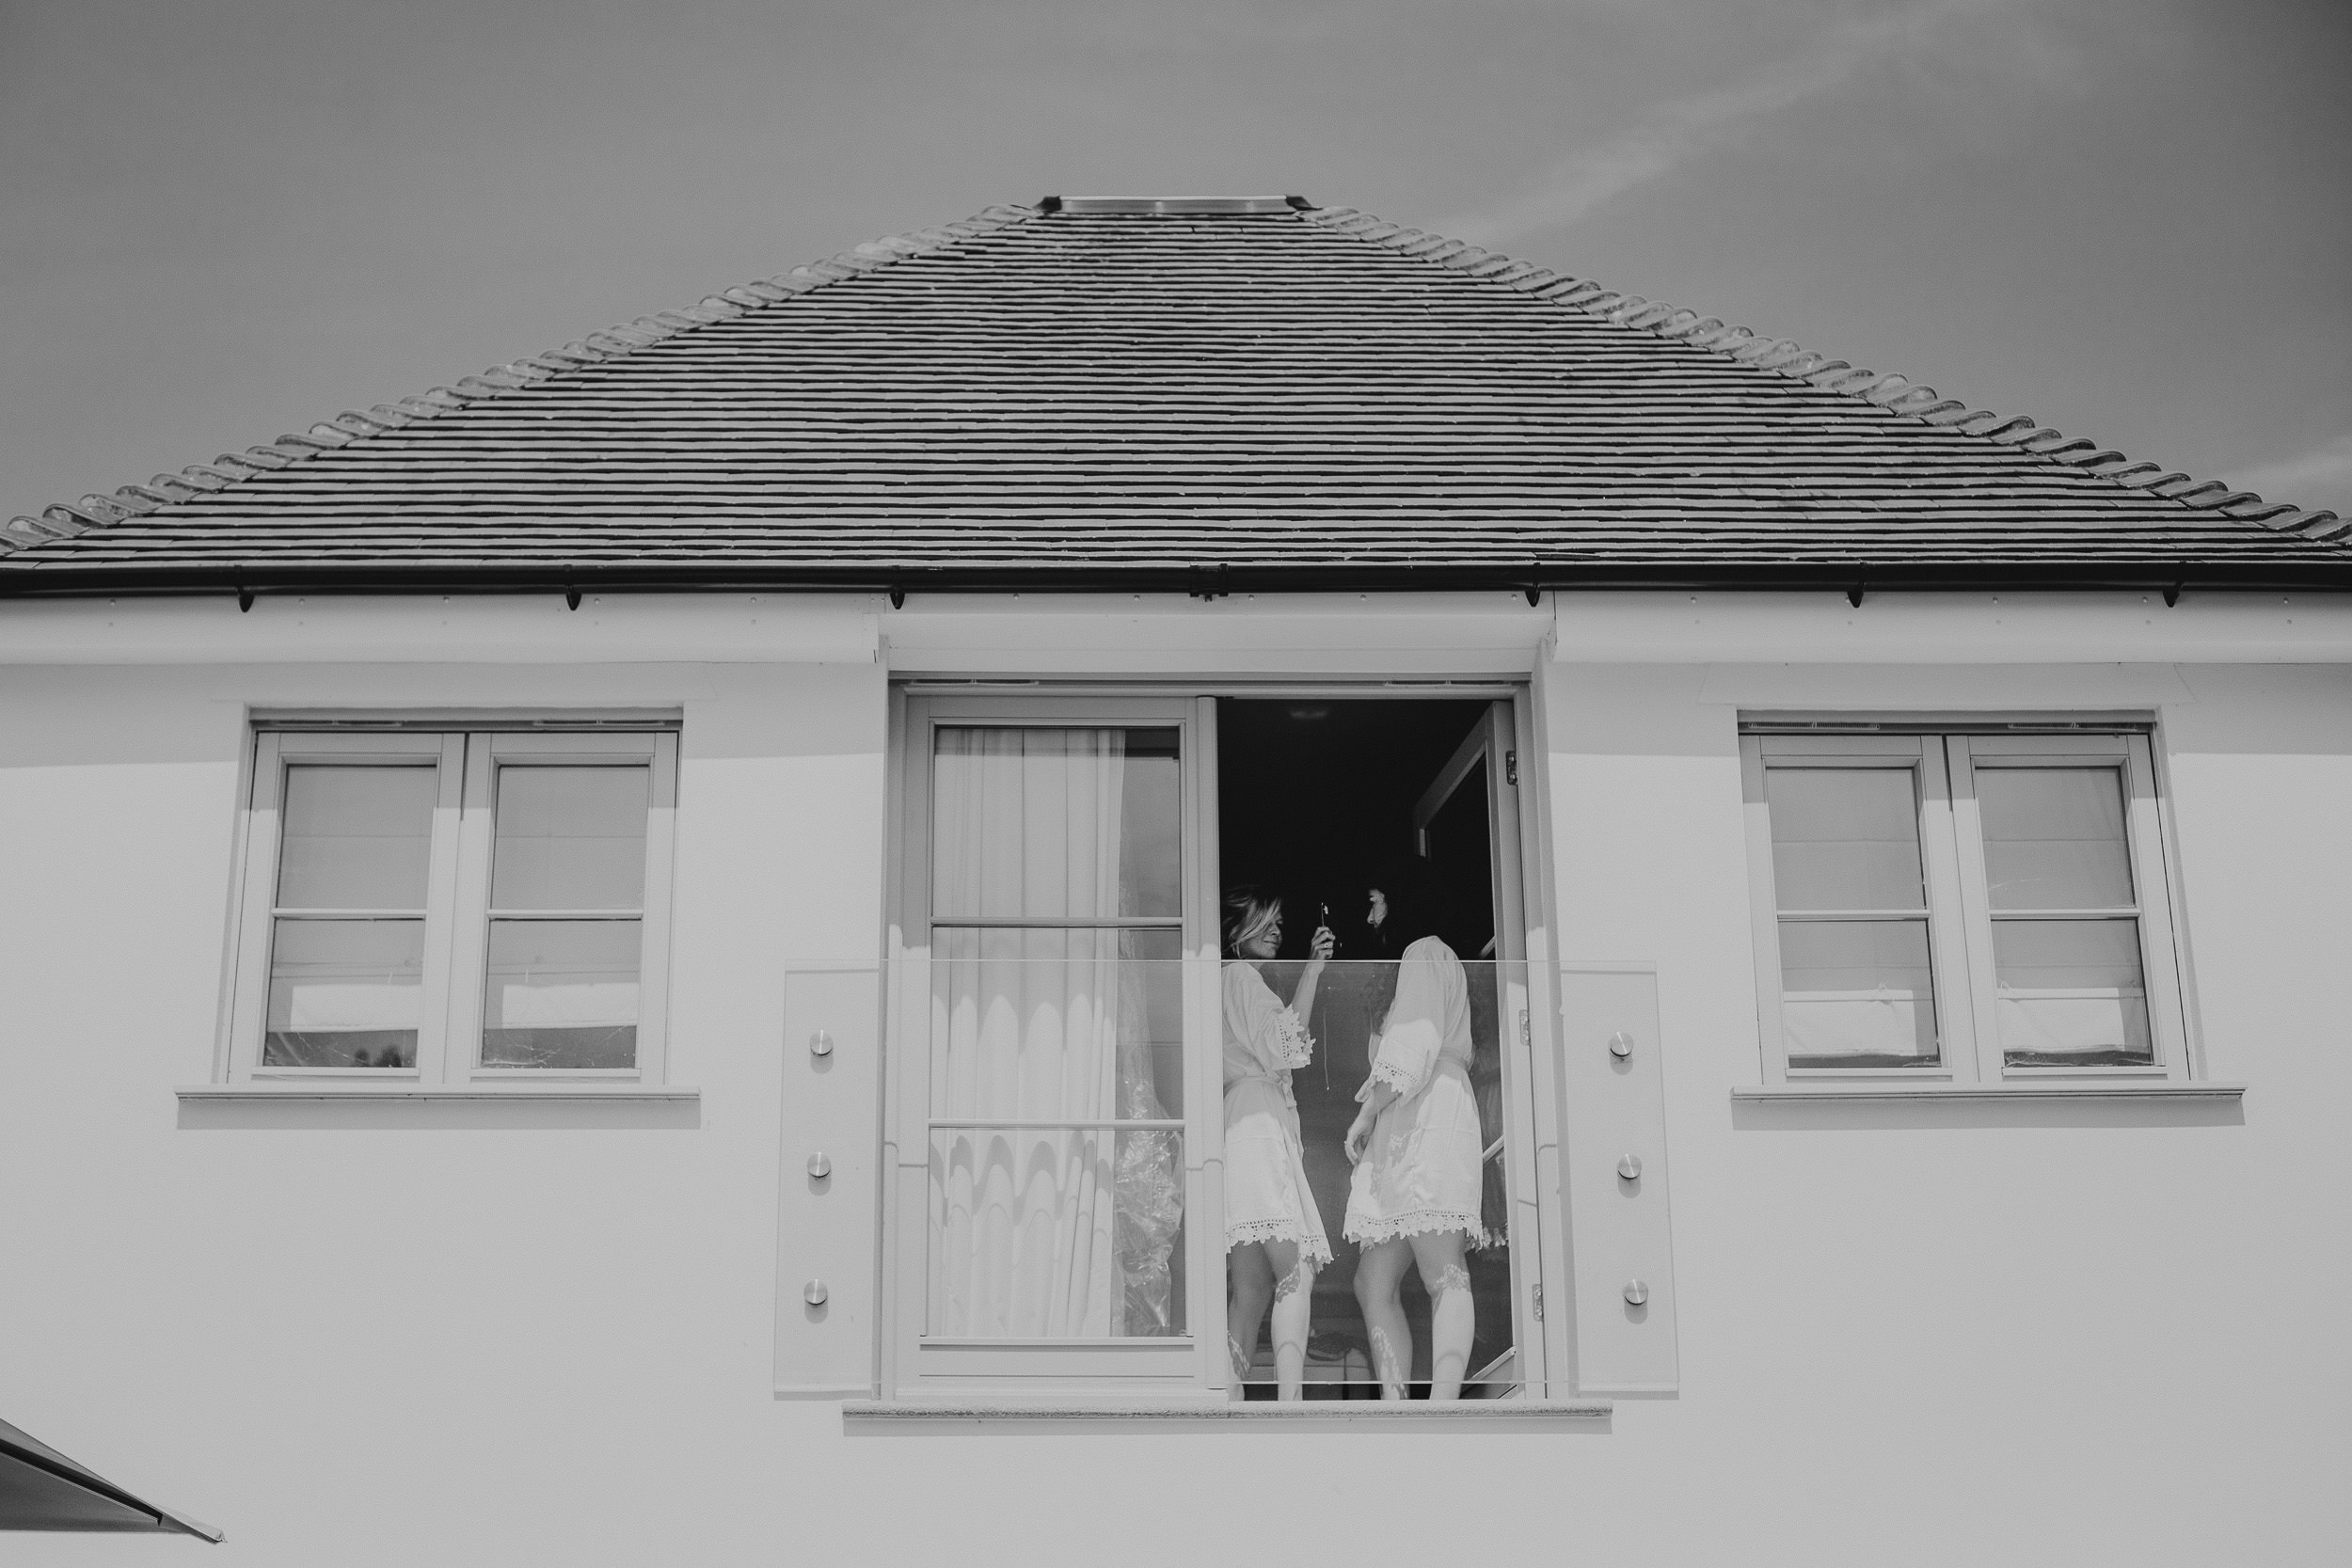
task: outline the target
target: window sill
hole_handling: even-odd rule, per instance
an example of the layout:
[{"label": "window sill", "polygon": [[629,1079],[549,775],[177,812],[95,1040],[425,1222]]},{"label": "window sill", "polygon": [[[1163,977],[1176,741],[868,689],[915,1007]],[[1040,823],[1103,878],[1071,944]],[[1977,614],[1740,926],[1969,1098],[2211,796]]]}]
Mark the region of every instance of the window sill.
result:
[{"label": "window sill", "polygon": [[1194,1427],[1215,1424],[1278,1427],[1349,1425],[1438,1428],[1512,1428],[1556,1429],[1564,1424],[1607,1426],[1614,1406],[1607,1401],[1470,1400],[1438,1404],[1423,1401],[1331,1400],[1172,1402],[1156,1401],[1051,1403],[986,1400],[954,1402],[848,1400],[841,1405],[845,1431],[917,1430],[944,1427],[1015,1427],[1041,1424],[1093,1423],[1103,1428]]},{"label": "window sill", "polygon": [[1759,1103],[1826,1102],[2004,1103],[2042,1101],[2195,1101],[2235,1102],[2242,1101],[2247,1085],[2242,1083],[2072,1079],[2038,1079],[1995,1085],[1936,1083],[1808,1083],[1736,1086],[1729,1092],[1734,1102]]},{"label": "window sill", "polygon": [[424,1085],[414,1083],[290,1081],[273,1081],[181,1085],[173,1091],[183,1103],[265,1103],[289,1101],[397,1102],[590,1102],[603,1104],[693,1104],[701,1099],[699,1087],[600,1082],[525,1083],[503,1081],[493,1085]]},{"label": "window sill", "polygon": [[530,1084],[421,1085],[417,1083],[290,1081],[280,1080],[178,1086],[178,1125],[184,1130],[484,1129],[620,1128],[694,1130],[701,1125],[700,1089],[691,1086],[579,1081]]}]

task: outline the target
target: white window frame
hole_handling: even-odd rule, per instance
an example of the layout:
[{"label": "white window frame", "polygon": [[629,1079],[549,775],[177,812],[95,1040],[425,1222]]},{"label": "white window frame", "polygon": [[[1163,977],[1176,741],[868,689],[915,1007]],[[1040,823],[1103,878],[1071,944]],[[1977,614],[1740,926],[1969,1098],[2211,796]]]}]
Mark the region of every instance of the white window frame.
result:
[{"label": "white window frame", "polygon": [[1225,1361],[1222,1302],[1210,1303],[1209,1281],[1222,1281],[1222,1254],[1211,1243],[1222,1237],[1222,1096],[1215,1053],[1187,1048],[1184,1068],[1183,1170],[1186,1207],[1186,1332],[1182,1336],[1038,1340],[944,1338],[925,1333],[929,1230],[931,770],[937,730],[951,727],[1175,729],[1179,735],[1184,907],[1180,922],[1187,1042],[1219,1027],[1214,816],[1204,817],[1202,789],[1216,777],[1215,729],[1204,705],[1190,699],[1111,693],[1074,698],[910,697],[905,700],[899,836],[901,878],[889,1002],[884,1280],[883,1387],[910,1394],[1056,1388],[1083,1393],[1171,1396],[1221,1385]]},{"label": "white window frame", "polygon": [[[1349,681],[1244,685],[1214,681],[1096,685],[1043,681],[1001,692],[909,683],[893,688],[892,858],[884,1033],[883,1178],[877,1389],[887,1402],[1002,1398],[1015,1403],[1133,1399],[1153,1405],[1226,1402],[1231,1375],[1225,1331],[1221,961],[1216,699],[1228,697],[1376,698],[1397,696],[1395,684]],[[1187,1218],[1187,1334],[1161,1338],[960,1341],[926,1338],[930,1061],[924,1050],[930,1008],[930,765],[940,727],[1176,728],[1181,732],[1186,1022],[1184,1164]],[[1566,1268],[1552,1020],[1556,998],[1549,966],[1529,961],[1521,919],[1498,928],[1497,958],[1525,972],[1502,1011],[1518,1013],[1516,1047],[1505,1037],[1506,1113],[1516,1132],[1505,1152],[1512,1222],[1512,1370],[1521,1399],[1567,1392],[1573,1313],[1542,1304],[1573,1300]],[[1489,762],[1496,896],[1523,911],[1529,888],[1542,885],[1541,849],[1519,812],[1517,774],[1500,779]],[[1507,713],[1482,732],[1509,756],[1537,757],[1524,686],[1498,682],[1446,686],[1441,695],[1506,704]]]},{"label": "white window frame", "polygon": [[[1994,1086],[2049,1081],[2100,1084],[2124,1080],[2185,1083],[2195,1077],[2177,931],[2178,906],[2150,734],[2143,729],[2054,733],[2003,725],[1938,724],[1840,734],[1782,729],[1763,721],[1743,724],[1740,748],[1759,1031],[1765,1080],[1770,1085],[1848,1082]],[[1790,1067],[1782,1020],[1779,926],[1766,772],[1772,766],[1907,768],[1913,771],[1926,895],[1939,1061],[1933,1066]],[[2146,1008],[2154,1060],[2142,1065],[2009,1065],[1999,1037],[1991,910],[1976,783],[1980,768],[2082,767],[2088,764],[2117,768],[2126,802],[2125,834],[2137,905],[2094,912],[2137,919]]]},{"label": "white window frame", "polygon": [[[598,1081],[660,1085],[666,1074],[666,1024],[678,740],[675,731],[539,730],[389,727],[365,730],[259,729],[255,735],[232,927],[236,935],[223,1053],[224,1081],[234,1085],[382,1083],[386,1088],[511,1087]],[[496,787],[503,767],[612,766],[629,762],[650,768],[636,1065],[627,1069],[485,1068],[480,1062]],[[334,1068],[262,1065],[286,769],[297,766],[432,766],[437,771],[425,907],[418,1048],[412,1068]]]}]

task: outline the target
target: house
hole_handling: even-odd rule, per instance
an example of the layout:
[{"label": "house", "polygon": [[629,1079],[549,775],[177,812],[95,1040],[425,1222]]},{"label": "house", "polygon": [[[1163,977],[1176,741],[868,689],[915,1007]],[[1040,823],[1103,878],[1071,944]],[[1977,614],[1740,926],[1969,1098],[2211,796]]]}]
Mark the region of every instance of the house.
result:
[{"label": "house", "polygon": [[[202,467],[10,523],[0,560],[1,1169],[8,1304],[0,1414],[125,1485],[217,1523],[236,1560],[522,1562],[1362,1560],[1527,1552],[1655,1562],[2323,1561],[2344,1439],[2346,1184],[2332,1174],[2352,1079],[2336,985],[2352,851],[2352,524],[2210,485],[1745,331],[1343,210],[1286,200],[1044,201],[887,241]],[[1279,894],[1287,926],[1255,973],[1314,1043],[1282,1087],[1331,1261],[1312,1277],[1290,1401],[1277,1326],[1229,1350],[1224,889]],[[1460,1274],[1398,1264],[1409,1354],[1375,1343],[1346,1136],[1418,961],[1458,984],[1440,1053],[1475,1115],[1476,1228],[1454,1227]],[[1412,887],[1450,958],[1400,960],[1369,895]],[[1303,999],[1316,927],[1339,944]]]}]

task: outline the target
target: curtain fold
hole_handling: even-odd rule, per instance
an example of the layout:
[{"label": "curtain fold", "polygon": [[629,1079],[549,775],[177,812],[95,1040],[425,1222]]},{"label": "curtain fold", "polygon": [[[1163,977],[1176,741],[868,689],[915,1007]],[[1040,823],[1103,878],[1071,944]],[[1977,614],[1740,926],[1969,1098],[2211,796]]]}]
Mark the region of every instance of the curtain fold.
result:
[{"label": "curtain fold", "polygon": [[[945,728],[938,732],[934,777],[932,1008],[930,1114],[934,1120],[1082,1122],[1161,1117],[1119,929],[954,926],[957,918],[1105,920],[1120,915],[1124,733],[1119,730]],[[928,1331],[938,1337],[1092,1338],[1128,1332],[1130,1294],[1150,1283],[1154,1227],[1147,1221],[1174,1196],[1173,1134],[1126,1134],[1168,1141],[1169,1158],[1139,1161],[1110,1129],[985,1127],[933,1129],[930,1152],[931,1231]],[[1168,1237],[1157,1237],[1163,1313]]]}]

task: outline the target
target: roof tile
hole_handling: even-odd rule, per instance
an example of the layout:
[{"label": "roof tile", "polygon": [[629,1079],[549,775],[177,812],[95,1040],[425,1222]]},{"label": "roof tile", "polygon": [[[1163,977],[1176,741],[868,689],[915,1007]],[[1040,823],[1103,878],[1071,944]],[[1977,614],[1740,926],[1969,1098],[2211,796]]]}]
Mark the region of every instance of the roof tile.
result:
[{"label": "roof tile", "polygon": [[968,578],[1050,582],[1229,567],[1276,583],[1308,571],[1391,585],[1493,579],[1717,581],[1785,572],[1897,574],[1905,569],[2123,576],[2192,561],[2236,572],[2352,582],[2351,524],[2123,460],[2122,455],[1723,322],[1361,214],[1291,205],[1160,214],[1126,203],[1071,212],[1009,207],[849,251],[269,445],[0,530],[0,592],[91,589],[123,581],[294,580],[618,572],[659,580],[864,582]]}]

